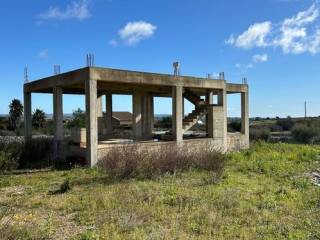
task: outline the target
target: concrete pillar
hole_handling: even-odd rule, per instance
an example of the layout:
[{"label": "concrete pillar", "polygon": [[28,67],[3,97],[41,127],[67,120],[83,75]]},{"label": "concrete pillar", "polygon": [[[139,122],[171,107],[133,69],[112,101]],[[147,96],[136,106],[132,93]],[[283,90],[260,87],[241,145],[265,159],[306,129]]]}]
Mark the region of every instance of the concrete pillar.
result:
[{"label": "concrete pillar", "polygon": [[54,87],[53,92],[53,110],[54,130],[54,159],[58,159],[58,158],[62,157],[63,136],[63,92],[61,87]]},{"label": "concrete pillar", "polygon": [[138,140],[142,138],[142,100],[142,96],[141,92],[134,92],[133,95],[133,102],[132,100],[133,108],[133,135],[134,139]]},{"label": "concrete pillar", "polygon": [[32,99],[31,92],[28,92],[24,91],[24,128],[25,142],[26,142],[32,139]]},{"label": "concrete pillar", "polygon": [[226,92],[224,91],[220,91],[218,94],[217,99],[217,103],[219,106],[223,106],[227,107],[226,104]]},{"label": "concrete pillar", "polygon": [[249,107],[248,92],[242,92],[241,95],[241,133],[246,135],[247,141],[249,141]]},{"label": "concrete pillar", "polygon": [[113,127],[112,126],[112,111],[113,113],[112,104],[112,95],[111,93],[107,93],[105,96],[106,104],[106,120],[107,134],[110,135],[112,134]]},{"label": "concrete pillar", "polygon": [[142,137],[143,139],[147,139],[147,132],[148,128],[147,124],[148,122],[147,103],[147,98],[148,98],[147,94],[143,93],[141,97],[141,119]]},{"label": "concrete pillar", "polygon": [[103,115],[103,95],[99,94],[97,97],[97,110],[98,132],[98,142],[100,136],[103,136],[103,131],[105,127],[105,121]]},{"label": "concrete pillar", "polygon": [[54,128],[54,134],[55,140],[59,140],[57,141],[63,140],[63,97],[62,88],[60,87],[55,87],[53,91],[53,108]]},{"label": "concrete pillar", "polygon": [[215,140],[215,144],[221,148],[221,150],[226,151],[227,149],[227,117],[226,96],[226,92],[225,90],[221,93],[220,97],[223,98],[219,101],[223,102],[223,105],[210,105],[208,108],[208,135],[209,137],[214,139]]},{"label": "concrete pillar", "polygon": [[174,139],[178,142],[181,142],[183,139],[183,122],[182,109],[183,91],[183,87],[181,86],[174,86],[176,87],[172,87],[172,131]]},{"label": "concrete pillar", "polygon": [[147,102],[148,116],[148,133],[151,137],[152,136],[152,132],[154,127],[154,99],[152,95],[149,95],[148,98]]},{"label": "concrete pillar", "polygon": [[205,97],[206,104],[213,104],[213,91],[211,90],[207,90],[206,93],[206,99]]},{"label": "concrete pillar", "polygon": [[142,117],[142,135],[143,139],[148,139],[152,138],[152,133],[154,122],[154,109],[153,96],[150,94],[144,94],[142,97],[142,103],[141,107]]},{"label": "concrete pillar", "polygon": [[85,82],[86,114],[86,153],[88,164],[88,165],[92,167],[96,165],[98,160],[97,156],[98,154],[97,150],[98,144],[98,135],[97,112],[97,81],[95,80],[87,79]]},{"label": "concrete pillar", "polygon": [[[213,104],[213,91],[211,90],[207,90],[206,92],[205,101],[207,105],[209,105]],[[209,119],[208,112],[206,115],[206,131],[208,135],[209,130],[208,128],[209,124],[208,119]]]},{"label": "concrete pillar", "polygon": [[102,95],[98,97],[97,102],[97,117],[103,117],[103,106],[102,108],[103,104],[103,95]]}]

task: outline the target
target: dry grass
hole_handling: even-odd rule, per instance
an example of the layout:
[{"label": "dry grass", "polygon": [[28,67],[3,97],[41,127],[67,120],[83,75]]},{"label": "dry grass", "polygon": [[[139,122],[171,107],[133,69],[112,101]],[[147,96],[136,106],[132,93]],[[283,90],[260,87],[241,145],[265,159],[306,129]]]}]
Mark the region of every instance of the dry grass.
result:
[{"label": "dry grass", "polygon": [[141,147],[137,144],[128,144],[121,147],[112,148],[102,160],[98,164],[99,168],[109,176],[116,179],[127,179],[131,178],[148,179],[154,178],[162,175],[166,173],[174,173],[180,171],[186,171],[192,169],[211,171],[218,181],[222,175],[226,161],[226,156],[215,150],[213,146],[209,144],[206,144],[201,147],[191,149],[185,146],[169,145],[161,145],[156,148],[150,148],[146,146]]}]

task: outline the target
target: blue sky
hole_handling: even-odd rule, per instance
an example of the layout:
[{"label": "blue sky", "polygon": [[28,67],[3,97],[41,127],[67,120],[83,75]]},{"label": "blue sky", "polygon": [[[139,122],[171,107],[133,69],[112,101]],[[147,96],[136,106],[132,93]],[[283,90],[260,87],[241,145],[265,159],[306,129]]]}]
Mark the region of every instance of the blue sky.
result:
[{"label": "blue sky", "polygon": [[[250,116],[302,116],[304,112],[304,101],[308,101],[308,114],[315,116],[320,115],[319,79],[320,73],[320,5],[317,1],[301,0],[268,0],[262,1],[244,0],[240,1],[222,0],[104,0],[30,0],[26,1],[13,0],[2,2],[0,10],[0,113],[7,113],[10,100],[14,98],[22,99],[23,73],[24,67],[28,66],[30,80],[52,75],[54,64],[60,64],[62,72],[85,66],[85,53],[94,53],[96,66],[100,66],[165,73],[172,73],[172,62],[178,59],[181,63],[181,71],[183,75],[205,76],[209,73],[214,74],[224,70],[226,78],[229,82],[241,82],[241,77],[247,77],[250,85]],[[39,107],[48,113],[52,112],[52,95],[33,94],[33,108]],[[69,113],[79,107],[84,109],[84,98],[77,96],[64,96],[64,112]],[[228,116],[240,116],[240,96],[228,96]],[[114,96],[114,110],[131,110],[131,97]],[[156,99],[155,106],[156,113],[171,113],[170,99]],[[187,111],[191,111],[191,105],[187,104]]]}]

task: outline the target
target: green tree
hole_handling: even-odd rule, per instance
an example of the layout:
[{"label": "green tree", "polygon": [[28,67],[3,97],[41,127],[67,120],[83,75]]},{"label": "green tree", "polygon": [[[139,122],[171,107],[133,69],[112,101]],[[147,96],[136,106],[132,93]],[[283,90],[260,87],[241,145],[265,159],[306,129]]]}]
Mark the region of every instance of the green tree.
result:
[{"label": "green tree", "polygon": [[11,130],[16,130],[17,128],[20,124],[21,119],[23,112],[23,106],[20,101],[21,100],[15,99],[13,99],[9,105],[9,114],[8,129]]},{"label": "green tree", "polygon": [[74,128],[85,128],[86,126],[86,116],[84,111],[79,108],[77,110],[73,111],[72,116],[73,114],[73,117],[71,121],[67,124],[67,126],[69,129]]},{"label": "green tree", "polygon": [[32,123],[33,127],[38,128],[36,129],[40,128],[44,128],[44,127],[46,123],[46,116],[45,112],[40,109],[36,109],[33,114],[32,117]]}]

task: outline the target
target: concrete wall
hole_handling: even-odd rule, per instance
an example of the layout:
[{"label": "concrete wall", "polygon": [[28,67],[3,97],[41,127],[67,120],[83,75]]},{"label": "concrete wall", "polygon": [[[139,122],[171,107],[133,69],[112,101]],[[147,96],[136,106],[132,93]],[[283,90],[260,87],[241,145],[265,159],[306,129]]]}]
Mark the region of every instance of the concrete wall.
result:
[{"label": "concrete wall", "polygon": [[243,149],[247,149],[250,147],[249,140],[246,136],[246,135],[239,133],[228,133],[227,139],[227,143],[228,151],[239,151]]}]

